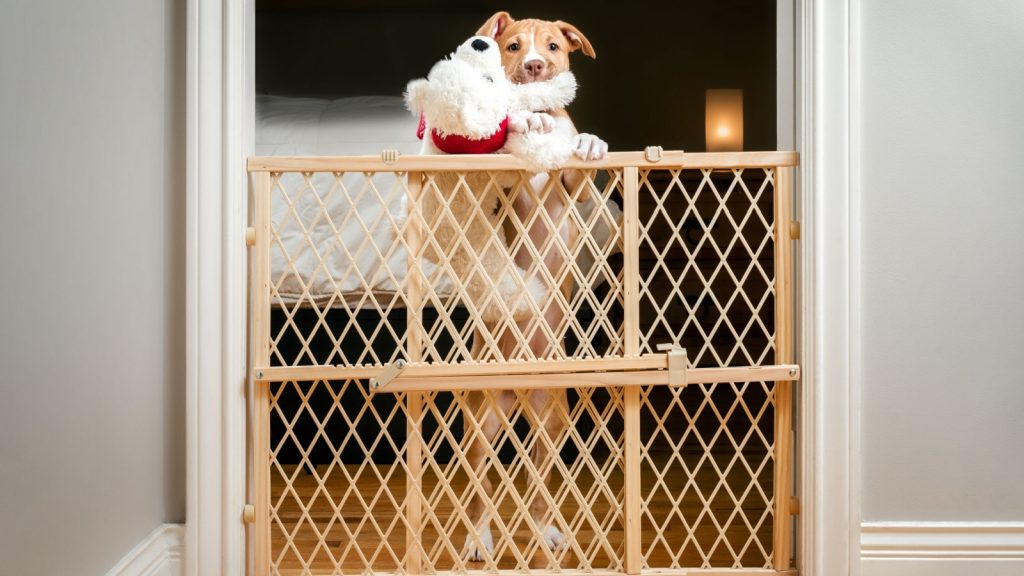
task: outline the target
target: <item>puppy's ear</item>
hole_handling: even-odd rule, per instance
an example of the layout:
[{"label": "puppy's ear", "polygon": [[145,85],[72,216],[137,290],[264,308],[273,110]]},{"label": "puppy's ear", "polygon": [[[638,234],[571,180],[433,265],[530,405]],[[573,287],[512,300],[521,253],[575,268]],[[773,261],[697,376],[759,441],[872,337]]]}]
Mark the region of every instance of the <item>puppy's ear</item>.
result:
[{"label": "puppy's ear", "polygon": [[514,20],[508,12],[503,11],[493,14],[476,33],[477,36],[487,36],[495,39],[502,35],[505,30]]},{"label": "puppy's ear", "polygon": [[592,58],[596,59],[596,54],[589,40],[575,26],[558,20],[555,24],[570,43],[571,47],[570,52],[578,49],[582,50],[583,54]]}]

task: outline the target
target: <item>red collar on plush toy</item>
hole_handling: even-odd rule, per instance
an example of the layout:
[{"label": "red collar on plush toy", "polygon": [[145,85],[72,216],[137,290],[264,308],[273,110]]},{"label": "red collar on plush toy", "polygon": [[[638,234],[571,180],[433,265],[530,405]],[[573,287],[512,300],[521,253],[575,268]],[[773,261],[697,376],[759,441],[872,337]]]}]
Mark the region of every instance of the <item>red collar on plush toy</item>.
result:
[{"label": "red collar on plush toy", "polygon": [[[490,136],[479,139],[473,139],[458,135],[441,136],[435,131],[431,129],[431,138],[434,144],[442,151],[448,154],[487,154],[495,152],[504,146],[507,136],[509,118],[505,117],[495,132]],[[417,133],[418,138],[422,140],[425,134],[426,128],[425,118],[421,113]]]}]

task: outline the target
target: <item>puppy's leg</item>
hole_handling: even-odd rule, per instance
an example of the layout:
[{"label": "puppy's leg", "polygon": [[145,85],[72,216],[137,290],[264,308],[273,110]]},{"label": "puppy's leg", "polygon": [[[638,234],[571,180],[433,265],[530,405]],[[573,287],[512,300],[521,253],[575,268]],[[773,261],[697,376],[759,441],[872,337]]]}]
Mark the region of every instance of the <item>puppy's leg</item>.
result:
[{"label": "puppy's leg", "polygon": [[[532,464],[541,478],[542,484],[530,502],[530,513],[540,531],[538,535],[550,549],[558,549],[565,545],[565,537],[554,522],[558,510],[551,510],[543,495],[547,492],[552,469],[559,454],[553,452],[539,438],[533,445],[530,456]],[[530,188],[517,196],[514,206],[517,217],[524,223],[529,221],[535,211],[544,210],[551,222],[559,223],[568,208],[568,199],[557,185],[549,187],[548,174],[539,174],[531,179]],[[567,396],[564,390],[551,391],[539,390],[529,394],[529,402],[541,428],[538,433],[546,434],[552,444],[557,446],[563,432],[567,410]],[[567,222],[554,231],[541,219],[537,219],[527,232],[534,246],[540,247],[553,233],[557,233],[570,254],[576,239],[575,231]],[[553,341],[540,331],[535,331],[527,344],[535,358],[548,358],[563,350],[561,340]],[[543,309],[543,320],[557,339],[565,330],[563,308],[550,301]],[[556,279],[568,263],[561,250],[549,250],[544,256],[544,265]],[[552,293],[560,293],[562,301],[570,300],[573,285],[571,277],[561,286],[552,288]],[[526,250],[515,254],[518,265],[528,267],[532,257]],[[526,333],[532,318],[519,323],[520,333]]]},{"label": "puppy's leg", "polygon": [[[555,460],[561,456],[551,451],[546,443],[538,439],[533,446],[531,453],[531,462],[541,477],[543,483],[530,503],[530,513],[535,523],[540,529],[540,536],[547,547],[552,550],[561,549],[565,543],[565,537],[554,521],[557,510],[552,510],[543,495],[550,491],[550,479]],[[567,396],[565,390],[536,390],[530,393],[529,402],[540,421],[541,430],[537,433],[545,434],[552,444],[557,446],[564,427],[564,415],[567,411]]]},{"label": "puppy's leg", "polygon": [[[556,458],[560,458],[560,454],[551,451],[547,442],[542,442],[539,437],[532,448],[530,457],[533,465],[543,482],[530,504],[530,513],[536,525],[540,530],[540,537],[550,550],[560,550],[565,544],[565,537],[556,524],[554,520],[558,510],[552,510],[543,495],[550,493],[550,481]],[[530,393],[529,402],[532,410],[537,416],[540,429],[537,434],[544,434],[551,445],[558,447],[565,425],[566,415],[568,411],[567,394],[565,390],[535,390]],[[545,312],[545,321],[556,334],[564,316],[560,309],[550,306]],[[536,335],[530,342],[531,347],[538,355],[549,349],[551,344],[542,335]],[[563,344],[559,342],[555,345],[559,347]],[[563,286],[563,293],[568,292]],[[549,265],[554,263],[548,260]]]},{"label": "puppy's leg", "polygon": [[[559,128],[569,130],[573,136],[573,154],[581,160],[589,161],[602,159],[608,154],[608,144],[600,138],[594,135],[585,133],[578,133],[571,119],[565,110],[559,110],[552,113]],[[569,193],[574,193],[583,180],[583,173],[574,169],[565,169],[560,172],[562,182]],[[578,201],[585,201],[589,196],[589,189],[583,189],[577,198]]]},{"label": "puppy's leg", "polygon": [[[468,514],[472,525],[471,532],[466,535],[465,550],[466,558],[471,561],[482,561],[493,553],[494,544],[490,525],[491,519],[486,500],[491,500],[493,493],[493,487],[484,468],[488,444],[493,441],[499,428],[498,417],[487,403],[484,391],[468,392],[466,400],[468,414],[464,414],[464,434],[472,436],[467,455],[470,468],[477,484],[469,503]],[[479,431],[474,430],[465,420],[469,418],[478,418]]]},{"label": "puppy's leg", "polygon": [[[467,559],[471,561],[482,561],[493,553],[494,546],[491,528],[491,517],[488,503],[493,501],[493,487],[485,469],[485,464],[488,446],[492,444],[501,428],[501,414],[507,414],[512,402],[508,392],[497,393],[477,391],[468,393],[466,397],[466,410],[463,416],[464,435],[470,435],[467,460],[476,482],[467,512],[471,522],[473,532],[467,534],[464,548]],[[483,350],[482,340],[477,333],[471,352],[472,358],[480,358]],[[468,422],[471,417],[476,422],[479,430]]]}]

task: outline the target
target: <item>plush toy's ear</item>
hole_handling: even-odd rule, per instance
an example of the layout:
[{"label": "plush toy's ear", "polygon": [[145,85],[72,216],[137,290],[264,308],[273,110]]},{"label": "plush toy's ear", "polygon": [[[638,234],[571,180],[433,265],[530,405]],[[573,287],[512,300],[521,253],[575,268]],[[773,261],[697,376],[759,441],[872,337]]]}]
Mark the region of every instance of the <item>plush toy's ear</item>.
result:
[{"label": "plush toy's ear", "polygon": [[405,98],[406,107],[415,114],[420,114],[423,110],[429,86],[429,82],[425,79],[417,79],[408,83],[406,92],[404,96]]},{"label": "plush toy's ear", "polygon": [[555,24],[570,43],[571,47],[570,51],[582,50],[583,54],[596,60],[596,54],[589,40],[575,26],[558,20]]},{"label": "plush toy's ear", "polygon": [[514,20],[508,12],[502,11],[494,14],[482,25],[475,35],[480,36],[487,36],[495,39],[502,35],[505,30]]}]

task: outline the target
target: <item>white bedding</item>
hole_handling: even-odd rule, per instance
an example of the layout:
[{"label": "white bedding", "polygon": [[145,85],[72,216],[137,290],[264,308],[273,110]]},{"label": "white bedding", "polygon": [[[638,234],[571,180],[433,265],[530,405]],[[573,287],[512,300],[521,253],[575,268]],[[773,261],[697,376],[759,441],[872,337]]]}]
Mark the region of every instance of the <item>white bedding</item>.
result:
[{"label": "white bedding", "polygon": [[[341,292],[349,302],[358,303],[368,289],[381,294],[394,293],[404,281],[407,255],[403,248],[394,249],[394,225],[372,225],[376,220],[401,222],[406,215],[405,197],[392,174],[378,174],[372,180],[383,198],[364,188],[368,180],[360,174],[345,174],[341,181],[350,193],[329,192],[336,183],[332,174],[317,173],[311,178],[312,189],[297,193],[304,186],[301,174],[284,174],[281,182],[294,204],[290,207],[280,192],[272,194],[272,219],[281,237],[281,246],[271,247],[271,280],[285,301],[325,302]],[[269,96],[256,96],[255,153],[262,156],[324,155],[375,155],[386,149],[398,149],[403,155],[418,154],[421,142],[416,136],[418,120],[407,111],[400,97],[369,96],[331,100]],[[337,242],[330,222],[321,216],[320,202],[324,203],[342,242]],[[615,204],[608,202],[610,215],[618,219],[622,214]],[[319,258],[305,238],[302,227],[308,230]],[[580,207],[586,214],[595,207],[591,204]],[[424,263],[424,273],[431,274],[430,263]],[[585,271],[593,262],[579,262]]]}]

